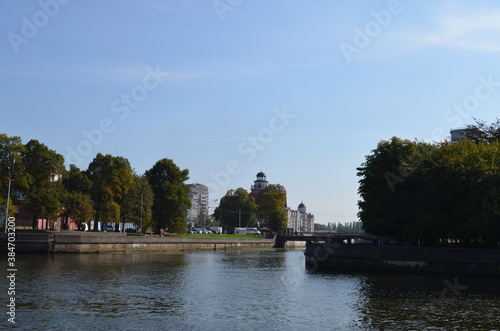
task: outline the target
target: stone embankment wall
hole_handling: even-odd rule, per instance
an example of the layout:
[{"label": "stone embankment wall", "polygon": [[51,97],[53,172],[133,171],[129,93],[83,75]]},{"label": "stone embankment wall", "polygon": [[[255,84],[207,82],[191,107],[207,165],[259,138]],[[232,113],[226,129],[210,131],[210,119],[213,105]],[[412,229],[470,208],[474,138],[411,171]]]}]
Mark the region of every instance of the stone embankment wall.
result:
[{"label": "stone embankment wall", "polygon": [[368,245],[333,245],[318,243],[308,243],[305,251],[306,261],[306,268],[313,270],[330,270],[334,271],[351,270],[389,270],[431,273],[447,273],[493,275],[500,275],[500,249],[439,248],[429,247],[372,246]]},{"label": "stone embankment wall", "polygon": [[[20,231],[16,233],[16,252],[64,253],[88,253],[111,252],[156,251],[214,250],[223,250],[241,248],[261,248],[273,247],[274,239],[237,238],[218,237],[198,238],[194,237],[144,236],[132,236],[125,233],[85,232],[65,231],[57,232],[35,231]],[[0,238],[1,243],[0,246],[1,251],[7,251],[7,236],[1,233]]]},{"label": "stone embankment wall", "polygon": [[306,245],[306,242],[304,241],[287,241],[285,244],[285,248],[294,249],[305,249]]}]

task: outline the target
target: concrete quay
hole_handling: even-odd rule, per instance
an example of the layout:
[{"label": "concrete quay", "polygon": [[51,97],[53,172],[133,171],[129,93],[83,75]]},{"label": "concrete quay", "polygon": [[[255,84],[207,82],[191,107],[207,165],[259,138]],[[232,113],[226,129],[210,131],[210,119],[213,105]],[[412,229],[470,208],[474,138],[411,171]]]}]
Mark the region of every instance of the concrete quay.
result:
[{"label": "concrete quay", "polygon": [[412,247],[390,246],[360,245],[347,245],[312,242],[307,242],[305,253],[306,270],[314,271],[318,270],[333,271],[393,271],[430,274],[439,273],[500,276],[500,249],[449,248],[441,247]]},{"label": "concrete quay", "polygon": [[[272,248],[274,244],[274,239],[212,237],[203,237],[147,236],[127,235],[126,233],[102,232],[56,231],[32,230],[17,230],[14,243],[16,253],[85,253],[118,252],[163,251],[213,250],[223,250],[249,248]],[[7,252],[8,246],[7,234],[2,233],[0,237],[0,251]]]}]

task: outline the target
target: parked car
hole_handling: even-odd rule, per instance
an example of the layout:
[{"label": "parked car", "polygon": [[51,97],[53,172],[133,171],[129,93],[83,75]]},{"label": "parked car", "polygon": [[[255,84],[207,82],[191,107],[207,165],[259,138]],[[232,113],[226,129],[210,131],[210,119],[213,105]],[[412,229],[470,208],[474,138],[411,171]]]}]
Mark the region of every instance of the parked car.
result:
[{"label": "parked car", "polygon": [[125,232],[130,233],[138,233],[139,231],[137,229],[133,228],[127,228],[126,227]]},{"label": "parked car", "polygon": [[209,230],[216,234],[222,234],[223,230],[223,228],[221,227],[210,227]]}]

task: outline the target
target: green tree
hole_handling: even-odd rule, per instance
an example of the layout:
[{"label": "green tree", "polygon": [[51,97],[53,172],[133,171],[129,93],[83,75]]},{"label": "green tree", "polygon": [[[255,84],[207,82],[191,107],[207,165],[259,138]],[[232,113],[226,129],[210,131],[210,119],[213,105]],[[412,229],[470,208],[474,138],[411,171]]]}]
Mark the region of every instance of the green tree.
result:
[{"label": "green tree", "polygon": [[261,219],[274,231],[278,231],[281,229],[286,228],[287,224],[286,204],[287,206],[286,189],[281,184],[270,184],[259,193],[256,200],[258,207],[259,215],[259,219]]},{"label": "green tree", "polygon": [[155,223],[157,230],[167,227],[169,232],[179,234],[184,233],[186,219],[188,210],[191,206],[191,202],[189,196],[189,188],[185,183],[189,178],[189,169],[182,170],[170,159],[165,158],[157,162],[150,170],[146,171],[145,175],[148,179],[152,189],[154,196],[152,211],[153,222]]},{"label": "green tree", "polygon": [[403,229],[408,223],[413,223],[409,215],[412,217],[413,210],[409,210],[404,205],[408,200],[415,199],[411,195],[418,183],[410,180],[414,177],[416,171],[420,169],[422,164],[421,154],[418,150],[418,144],[410,141],[394,137],[389,141],[381,141],[371,155],[366,156],[366,160],[358,170],[358,176],[362,177],[359,181],[360,185],[358,190],[361,200],[357,202],[360,209],[358,215],[363,223],[363,229],[367,232],[374,235],[399,237],[404,236]]},{"label": "green tree", "polygon": [[62,214],[62,228],[66,230],[69,228],[69,219],[71,218],[79,225],[85,222],[89,222],[95,214],[90,194],[90,190],[92,186],[92,183],[85,173],[80,170],[77,166],[72,164],[69,170],[64,177],[63,183],[64,189],[63,199],[62,199],[64,208]]},{"label": "green tree", "polygon": [[[25,150],[25,147],[21,140],[21,138],[16,136],[10,137],[5,134],[0,134],[0,214],[5,214],[5,209],[7,205],[7,200],[9,181],[9,177],[11,185],[9,207],[9,216],[13,215],[15,210],[13,202],[19,198],[19,194],[27,190],[29,178],[26,175],[22,161],[22,156]],[[3,216],[2,221],[5,220]]]},{"label": "green tree", "polygon": [[148,180],[145,176],[134,175],[134,184],[133,186],[126,196],[121,211],[121,219],[122,223],[133,223],[136,227],[140,229],[140,232],[144,232],[144,229],[148,229],[153,226],[152,219],[152,208],[154,196],[151,186]]},{"label": "green tree", "polygon": [[467,128],[466,137],[471,140],[477,143],[480,142],[487,142],[491,143],[496,141],[500,141],[500,119],[497,118],[495,123],[489,124],[489,126],[486,122],[476,119],[475,118],[476,123],[465,127]]},{"label": "green tree", "polygon": [[360,208],[359,216],[363,223],[363,230],[374,235],[398,237],[402,240],[412,240],[415,244],[434,245],[454,239],[464,243],[487,243],[494,245],[500,241],[498,210],[497,206],[500,199],[498,190],[500,161],[499,143],[475,143],[467,139],[451,144],[431,144],[415,142],[393,138],[390,142],[382,141],[359,169],[360,182],[359,193],[362,199],[358,204]]},{"label": "green tree", "polygon": [[448,227],[453,230],[451,234],[462,241],[472,244],[486,243],[492,245],[500,242],[498,203],[500,199],[498,184],[500,180],[500,143],[496,141],[491,143],[474,143],[466,139],[456,143],[444,146],[440,149],[439,166],[446,169],[448,176],[453,176],[454,180],[449,186],[454,189],[451,193],[454,197],[452,210],[442,210],[443,215],[447,211]]},{"label": "green tree", "polygon": [[314,226],[314,230],[317,231],[325,231],[329,230],[329,227],[328,226],[323,224],[315,223]]},{"label": "green tree", "polygon": [[249,194],[245,189],[241,187],[235,190],[228,190],[226,194],[221,199],[219,205],[214,211],[214,215],[222,226],[226,229],[230,229],[241,226],[246,227],[255,224],[256,216],[257,206],[253,197],[249,196]]},{"label": "green tree", "polygon": [[22,155],[23,163],[28,179],[29,186],[24,192],[26,199],[26,205],[32,214],[33,220],[33,228],[37,228],[37,218],[48,219],[53,219],[59,216],[62,206],[61,201],[63,193],[63,189],[61,177],[65,171],[63,156],[50,149],[46,146],[36,140],[30,140],[25,146],[25,150]]},{"label": "green tree", "polygon": [[120,218],[120,211],[124,200],[128,192],[133,185],[134,181],[133,171],[128,160],[122,157],[117,157],[107,154],[106,156],[99,153],[89,165],[85,173],[92,182],[92,186],[90,192],[95,210],[94,221],[94,230],[97,231],[99,222],[105,223],[118,222]]}]

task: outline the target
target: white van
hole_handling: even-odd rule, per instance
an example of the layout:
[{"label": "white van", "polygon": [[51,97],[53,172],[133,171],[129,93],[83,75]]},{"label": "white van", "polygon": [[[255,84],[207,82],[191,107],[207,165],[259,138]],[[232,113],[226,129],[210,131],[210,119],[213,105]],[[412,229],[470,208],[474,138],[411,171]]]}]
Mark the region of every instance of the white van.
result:
[{"label": "white van", "polygon": [[252,228],[250,227],[245,229],[247,229],[247,234],[254,235],[259,235],[262,233],[256,228]]},{"label": "white van", "polygon": [[234,228],[234,234],[245,235],[247,234],[247,228]]}]

